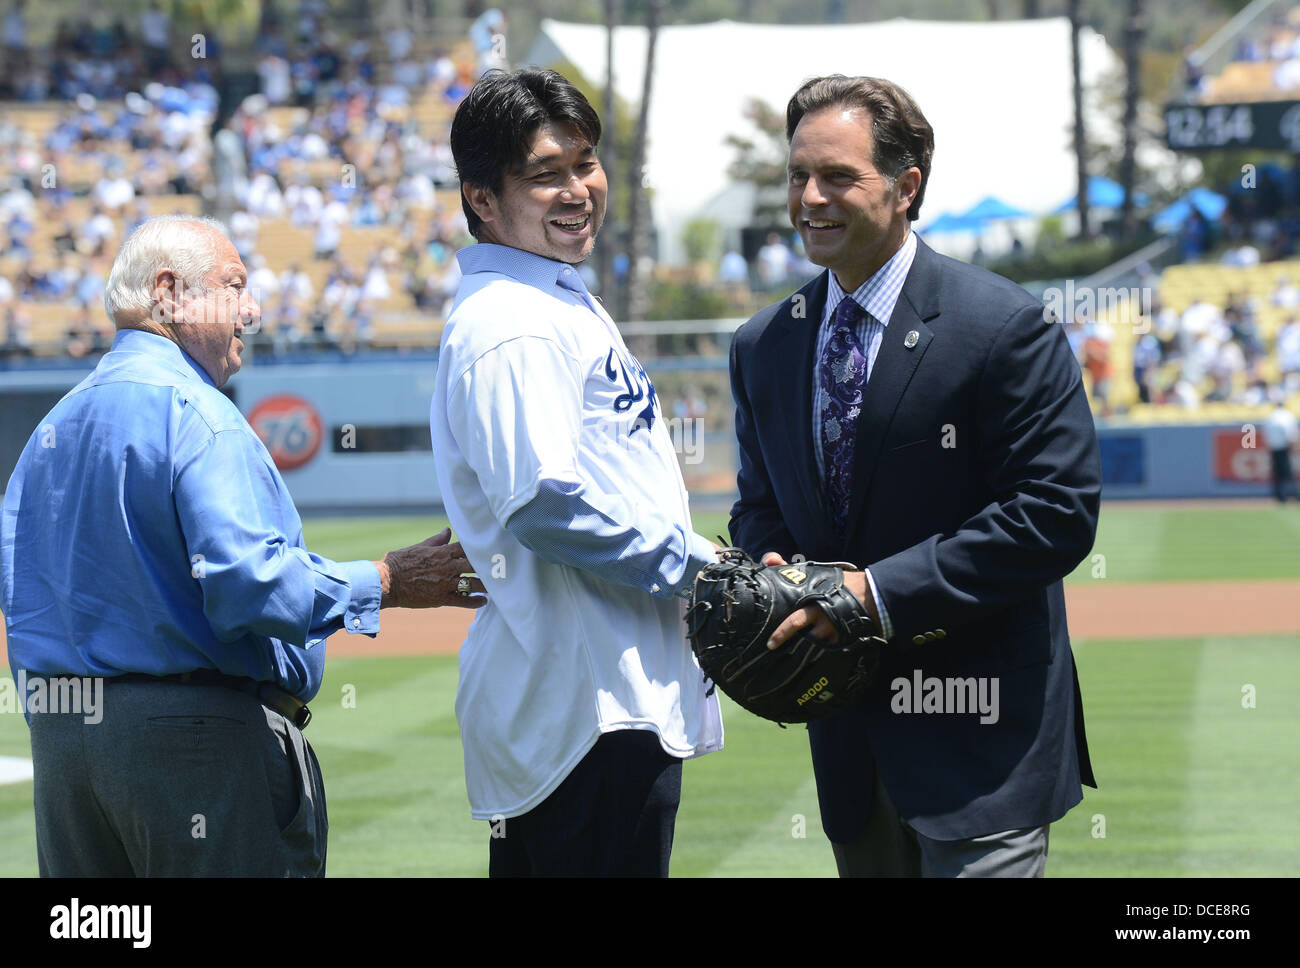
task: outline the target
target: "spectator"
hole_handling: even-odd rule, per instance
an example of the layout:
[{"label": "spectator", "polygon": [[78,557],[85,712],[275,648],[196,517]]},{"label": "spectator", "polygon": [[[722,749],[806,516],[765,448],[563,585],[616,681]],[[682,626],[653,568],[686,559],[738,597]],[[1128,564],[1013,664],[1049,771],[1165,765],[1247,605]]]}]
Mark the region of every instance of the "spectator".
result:
[{"label": "spectator", "polygon": [[768,235],[766,243],[757,253],[759,278],[764,288],[773,289],[786,284],[789,277],[789,270],[793,255],[778,233],[773,232]]},{"label": "spectator", "polygon": [[1221,258],[1221,264],[1228,266],[1249,267],[1258,265],[1260,261],[1260,256],[1258,248],[1242,240],[1238,245],[1230,247],[1225,250]]},{"label": "spectator", "polygon": [[245,203],[246,209],[255,216],[274,219],[282,217],[286,211],[285,201],[279,185],[274,176],[267,171],[257,171],[249,181]]},{"label": "spectator", "polygon": [[1296,416],[1284,406],[1280,391],[1275,407],[1265,422],[1264,431],[1266,442],[1270,450],[1273,488],[1275,499],[1283,505],[1289,497],[1294,496],[1300,501],[1300,493],[1297,489],[1293,472],[1290,451],[1300,434]]},{"label": "spectator", "polygon": [[115,160],[106,165],[105,174],[95,185],[94,196],[99,205],[111,215],[118,216],[135,199],[135,190],[130,180],[123,175],[123,162]]},{"label": "spectator", "polygon": [[13,5],[4,16],[2,29],[4,56],[4,72],[0,76],[0,86],[7,88],[11,86],[15,77],[28,66],[28,43],[26,22],[24,11],[26,0],[14,0]]},{"label": "spectator", "polygon": [[287,60],[275,54],[268,54],[260,60],[257,68],[260,81],[260,91],[270,105],[286,104],[290,99],[293,91],[291,68]]},{"label": "spectator", "polygon": [[1300,320],[1293,314],[1278,331],[1276,341],[1276,348],[1279,370],[1284,377],[1300,376]]},{"label": "spectator", "polygon": [[1184,261],[1190,262],[1199,260],[1209,248],[1211,240],[1211,229],[1208,221],[1194,204],[1188,217],[1184,223],[1180,233]]},{"label": "spectator", "polygon": [[310,279],[297,263],[293,263],[286,272],[281,275],[279,282],[279,287],[284,299],[305,305],[311,301],[314,295],[314,287]]},{"label": "spectator", "polygon": [[1111,355],[1111,345],[1113,334],[1106,328],[1094,323],[1085,327],[1085,337],[1082,348],[1084,369],[1089,373],[1092,385],[1091,392],[1092,399],[1100,404],[1102,415],[1110,415],[1109,393],[1113,370]]},{"label": "spectator", "polygon": [[1157,336],[1151,331],[1140,336],[1133,349],[1133,374],[1140,402],[1144,404],[1149,404],[1153,402],[1152,389],[1162,358],[1161,344]]},{"label": "spectator", "polygon": [[158,75],[170,64],[169,52],[170,38],[170,17],[161,7],[158,0],[150,0],[149,7],[141,13],[139,22],[142,44],[145,54],[147,71],[151,74]]},{"label": "spectator", "polygon": [[0,300],[0,312],[4,316],[6,337],[4,345],[5,354],[10,358],[19,357],[27,358],[33,355],[34,342],[33,337],[33,322],[30,312],[19,303],[13,302],[6,306]]},{"label": "spectator", "polygon": [[254,215],[241,209],[232,213],[229,220],[230,238],[241,258],[247,264],[251,255],[257,250],[257,242],[260,225],[259,219]]},{"label": "spectator", "polygon": [[92,206],[91,217],[82,228],[77,244],[78,251],[85,255],[96,257],[102,256],[107,243],[116,237],[117,230],[114,221],[103,210],[98,203]]},{"label": "spectator", "polygon": [[296,226],[303,227],[315,225],[325,204],[320,190],[312,185],[306,175],[302,173],[284,192],[284,202],[288,210],[291,223]]},{"label": "spectator", "polygon": [[491,69],[508,70],[509,64],[506,48],[506,31],[508,27],[508,18],[504,12],[496,8],[490,8],[482,13],[469,27],[469,38],[476,51],[479,78]]},{"label": "spectator", "polygon": [[273,298],[279,295],[281,284],[274,271],[268,266],[266,258],[260,254],[254,254],[246,263],[251,267],[247,282],[249,290],[255,301],[262,305],[268,306],[272,304]]},{"label": "spectator", "polygon": [[388,280],[386,268],[380,255],[376,255],[371,258],[360,293],[361,299],[383,302],[391,297],[391,288]]},{"label": "spectator", "polygon": [[1278,276],[1277,284],[1271,297],[1272,306],[1284,308],[1294,309],[1300,305],[1300,289],[1293,285],[1287,276]]},{"label": "spectator", "polygon": [[741,288],[747,288],[749,280],[749,266],[742,253],[732,247],[722,256],[717,277],[720,284]]},{"label": "spectator", "polygon": [[335,195],[321,210],[317,218],[314,240],[315,259],[321,261],[333,258],[341,242],[342,228],[350,223],[350,214],[347,206]]}]

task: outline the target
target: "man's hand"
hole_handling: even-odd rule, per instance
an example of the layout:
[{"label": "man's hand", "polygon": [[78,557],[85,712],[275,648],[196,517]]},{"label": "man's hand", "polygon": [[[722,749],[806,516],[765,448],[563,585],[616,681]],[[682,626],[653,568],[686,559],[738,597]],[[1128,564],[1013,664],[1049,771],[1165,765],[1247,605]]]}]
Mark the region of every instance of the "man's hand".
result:
[{"label": "man's hand", "polygon": [[458,588],[464,574],[473,572],[473,567],[465,556],[460,543],[448,543],[452,532],[448,529],[418,544],[387,553],[382,560],[374,563],[380,575],[382,596],[381,607],[424,608],[442,606],[477,608],[487,603],[486,589],[477,577],[465,577],[469,594],[461,595]]},{"label": "man's hand", "polygon": [[[815,637],[831,643],[838,642],[839,633],[819,605],[810,605],[793,612],[776,628],[768,642],[768,649],[775,649],[800,631],[806,629]],[[859,599],[879,629],[880,621],[877,608],[868,586],[865,571],[844,571],[844,586]],[[788,563],[776,552],[770,552],[762,557],[762,564],[768,566],[780,566]]]}]

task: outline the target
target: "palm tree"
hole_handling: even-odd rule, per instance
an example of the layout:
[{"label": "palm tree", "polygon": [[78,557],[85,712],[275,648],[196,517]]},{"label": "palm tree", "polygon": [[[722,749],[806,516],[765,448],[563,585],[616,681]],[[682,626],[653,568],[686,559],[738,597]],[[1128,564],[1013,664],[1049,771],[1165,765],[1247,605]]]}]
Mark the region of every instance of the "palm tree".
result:
[{"label": "palm tree", "polygon": [[633,156],[628,167],[628,185],[630,193],[630,206],[628,230],[628,252],[627,305],[626,320],[639,320],[644,318],[648,305],[648,281],[643,278],[639,270],[639,262],[647,247],[648,225],[644,172],[648,123],[658,32],[662,17],[665,0],[649,0],[647,7],[647,51]]},{"label": "palm tree", "polygon": [[1080,48],[1081,14],[1082,0],[1069,0],[1068,7],[1071,35],[1071,50],[1073,73],[1074,141],[1076,161],[1077,205],[1079,221],[1078,237],[1085,240],[1091,236],[1089,221],[1089,207],[1087,191],[1087,167],[1086,158],[1087,148],[1083,106]]},{"label": "palm tree", "polygon": [[1133,209],[1132,198],[1136,176],[1135,156],[1137,129],[1137,114],[1141,83],[1141,71],[1140,56],[1146,25],[1142,0],[1128,0],[1128,15],[1124,30],[1124,43],[1126,70],[1126,79],[1123,120],[1123,147],[1119,174],[1124,193],[1121,211],[1122,236],[1130,239],[1136,232],[1136,217]]},{"label": "palm tree", "polygon": [[[603,110],[604,144],[601,153],[603,165],[609,184],[617,184],[617,134],[614,69],[614,42],[615,32],[622,15],[622,0],[605,0],[606,42],[606,69],[603,98]],[[604,299],[608,302],[614,292],[613,259],[617,236],[617,225],[612,206],[607,208],[604,228],[606,243],[599,248],[597,255],[599,286]]]}]

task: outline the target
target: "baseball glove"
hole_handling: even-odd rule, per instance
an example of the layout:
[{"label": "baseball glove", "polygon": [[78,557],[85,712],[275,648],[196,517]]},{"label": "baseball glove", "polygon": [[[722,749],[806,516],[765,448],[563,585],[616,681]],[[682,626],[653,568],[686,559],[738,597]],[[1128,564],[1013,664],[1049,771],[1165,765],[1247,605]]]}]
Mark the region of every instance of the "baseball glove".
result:
[{"label": "baseball glove", "polygon": [[[844,569],[854,567],[843,563],[800,562],[781,566],[761,566],[740,549],[728,548],[721,553],[719,562],[706,565],[696,577],[686,618],[689,640],[705,674],[733,700],[756,715],[780,723],[808,723],[851,705],[873,681],[884,643],[864,606],[843,584]],[[838,631],[839,641],[833,645],[802,631],[771,651],[766,643],[779,624],[794,611],[809,604],[819,604]]]}]

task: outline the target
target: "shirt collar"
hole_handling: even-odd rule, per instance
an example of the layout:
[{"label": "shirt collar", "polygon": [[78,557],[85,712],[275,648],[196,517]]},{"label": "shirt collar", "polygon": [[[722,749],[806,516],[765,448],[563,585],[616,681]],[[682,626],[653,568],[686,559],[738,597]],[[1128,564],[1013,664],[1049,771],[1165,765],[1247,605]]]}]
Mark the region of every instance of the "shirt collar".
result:
[{"label": "shirt collar", "polygon": [[180,375],[191,379],[195,377],[212,387],[217,388],[209,373],[176,343],[160,335],[134,329],[120,329],[115,335],[110,352],[138,353],[146,356]]},{"label": "shirt collar", "polygon": [[559,286],[582,295],[589,295],[577,269],[565,263],[549,259],[528,251],[493,243],[478,243],[457,251],[457,257],[462,273],[466,275],[477,272],[498,272],[539,289],[548,289]]},{"label": "shirt collar", "polygon": [[[917,246],[915,233],[909,230],[903,243],[898,250],[883,266],[852,293],[853,298],[868,313],[883,325],[887,326],[914,258]],[[828,272],[829,277],[826,309],[831,316],[846,294],[832,272]]]}]

